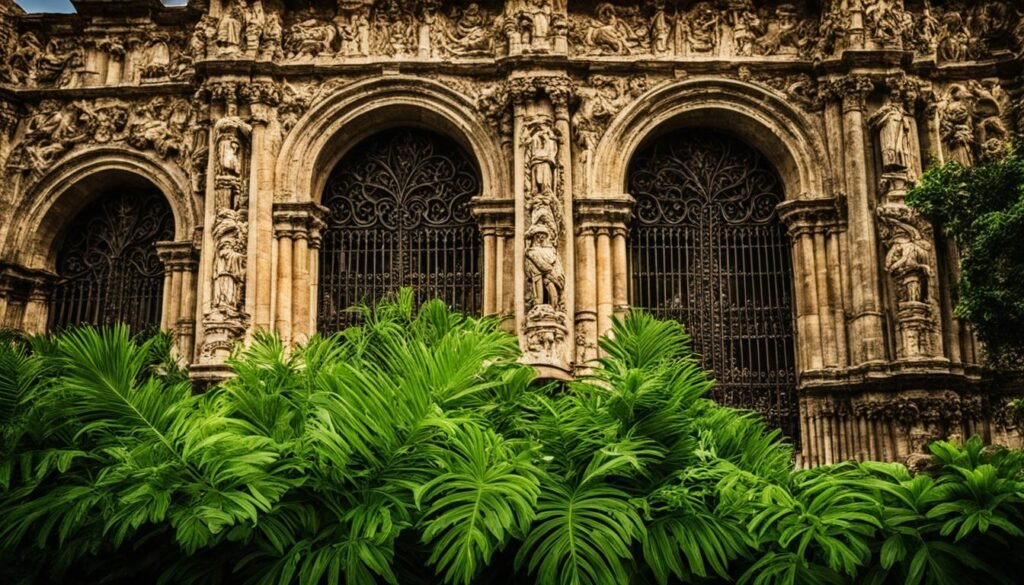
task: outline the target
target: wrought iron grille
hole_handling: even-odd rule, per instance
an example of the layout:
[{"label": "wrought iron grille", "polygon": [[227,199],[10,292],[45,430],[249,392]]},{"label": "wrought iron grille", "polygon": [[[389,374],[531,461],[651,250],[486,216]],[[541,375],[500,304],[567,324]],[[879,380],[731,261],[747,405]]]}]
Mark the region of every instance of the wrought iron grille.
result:
[{"label": "wrought iron grille", "polygon": [[438,297],[454,308],[470,313],[479,313],[482,301],[481,236],[470,212],[470,199],[480,193],[480,179],[471,158],[455,141],[430,131],[406,128],[383,131],[360,143],[340,161],[328,181],[322,202],[330,210],[319,258],[318,329],[326,334],[356,323],[359,317],[348,309],[358,303],[372,303],[385,294],[410,286],[421,301]]},{"label": "wrought iron grille", "polygon": [[638,153],[631,164],[628,178],[629,192],[638,200],[630,235],[631,295],[633,305],[645,308],[660,317],[677,319],[686,326],[705,367],[713,371],[718,382],[711,396],[720,403],[759,411],[795,442],[799,443],[799,424],[794,361],[791,254],[789,241],[775,211],[783,197],[781,184],[774,170],[761,154],[729,136],[705,130],[680,130],[661,137]]},{"label": "wrought iron grille", "polygon": [[136,333],[160,324],[163,296],[164,270],[155,247],[156,242],[170,240],[174,238],[174,222],[170,207],[160,192],[111,193],[94,201],[79,214],[65,235],[58,255],[57,270],[59,278],[54,288],[49,307],[49,329],[53,331],[76,325],[107,325],[123,321]]}]

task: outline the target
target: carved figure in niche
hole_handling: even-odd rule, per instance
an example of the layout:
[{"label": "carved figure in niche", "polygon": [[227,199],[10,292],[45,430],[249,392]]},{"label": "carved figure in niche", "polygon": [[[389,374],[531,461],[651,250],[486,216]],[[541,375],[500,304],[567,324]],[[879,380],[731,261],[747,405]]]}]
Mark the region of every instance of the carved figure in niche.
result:
[{"label": "carved figure in niche", "polygon": [[432,1],[427,1],[422,4],[420,18],[417,28],[417,54],[422,57],[428,57],[432,56],[432,31],[436,29],[438,16],[436,3]]},{"label": "carved figure in niche", "polygon": [[702,1],[694,6],[686,22],[686,37],[689,51],[693,53],[711,53],[719,43],[720,37],[720,18],[719,13],[708,1]]},{"label": "carved figure in niche", "polygon": [[283,29],[281,17],[276,11],[272,11],[266,14],[259,41],[258,54],[260,58],[267,59],[272,59],[278,57],[281,51],[283,38]]},{"label": "carved figure in niche", "polygon": [[956,84],[951,87],[949,97],[938,105],[940,121],[940,132],[942,136],[947,161],[954,161],[966,166],[973,166],[973,158],[972,149],[974,142],[973,109],[973,95],[964,85]]},{"label": "carved figure in niche", "polygon": [[62,42],[58,39],[54,38],[48,41],[45,52],[39,56],[36,62],[36,80],[40,83],[52,83],[55,87],[62,88],[72,86],[77,79],[78,72],[84,65],[84,59],[82,50],[74,41]]},{"label": "carved figure in niche", "polygon": [[534,224],[527,230],[526,235],[528,245],[525,255],[525,269],[533,305],[548,305],[555,308],[560,307],[561,299],[561,294],[565,284],[565,277],[559,254],[554,242],[554,235],[547,221]]},{"label": "carved figure in niche", "polygon": [[254,52],[258,51],[263,35],[267,20],[261,0],[256,0],[247,6],[245,13],[245,50],[248,52]]},{"label": "carved figure in niche", "polygon": [[878,208],[882,239],[888,249],[885,260],[885,268],[898,285],[898,298],[900,302],[915,303],[924,303],[929,300],[928,279],[932,276],[931,263],[931,244],[928,240],[931,231],[923,219],[904,205],[886,205]]},{"label": "carved figure in niche", "polygon": [[470,3],[458,18],[455,24],[454,31],[448,35],[448,48],[451,53],[458,55],[484,54],[492,51],[492,35],[488,25],[489,17],[480,7],[477,3]]},{"label": "carved figure in niche", "polygon": [[656,0],[654,13],[651,19],[650,32],[652,52],[656,55],[663,55],[671,52],[672,48],[670,43],[672,28],[672,23],[667,14],[665,0]]},{"label": "carved figure in niche", "polygon": [[552,5],[550,0],[521,0],[520,8],[516,16],[517,26],[519,32],[521,46],[528,51],[546,51],[550,49],[550,34],[552,15]]},{"label": "carved figure in niche", "polygon": [[754,54],[755,42],[765,33],[765,29],[759,16],[749,0],[744,0],[731,6],[728,14],[733,33],[733,53],[738,56],[750,56]]},{"label": "carved figure in niche", "polygon": [[828,11],[823,13],[818,28],[818,40],[814,50],[817,57],[826,57],[831,55],[840,47],[846,28],[846,24],[849,20],[849,13],[838,3],[834,3]]},{"label": "carved figure in niche", "polygon": [[937,58],[939,63],[952,62],[957,62],[965,60],[967,56],[969,41],[969,35],[966,30],[961,15],[955,12],[949,12],[944,15],[942,23],[942,31],[937,42]]},{"label": "carved figure in niche", "polygon": [[240,50],[242,41],[242,11],[236,2],[231,2],[225,9],[217,26],[216,42],[221,54],[228,55],[238,52]]},{"label": "carved figure in niche", "polygon": [[369,8],[363,4],[351,9],[339,8],[340,13],[335,19],[337,34],[340,40],[339,55],[350,56],[359,55],[364,56],[370,53],[370,33]]},{"label": "carved figure in niche", "polygon": [[212,233],[216,248],[214,267],[214,279],[213,302],[214,309],[218,311],[226,318],[236,318],[241,312],[242,297],[241,293],[246,269],[246,248],[247,224],[243,215],[244,211],[225,207],[217,212]]},{"label": "carved figure in niche", "polygon": [[597,5],[596,10],[596,17],[590,19],[585,39],[587,44],[596,48],[601,52],[616,54],[628,54],[632,48],[638,44],[633,33],[627,24],[617,16],[615,7],[609,3],[605,2]]},{"label": "carved figure in niche", "polygon": [[219,142],[217,146],[218,150],[219,175],[226,176],[239,177],[242,171],[241,150],[241,145],[238,139],[231,135],[225,135]]},{"label": "carved figure in niche", "polygon": [[911,126],[903,106],[893,96],[889,94],[884,105],[871,117],[871,125],[878,130],[883,162],[883,170],[888,171],[905,171],[911,167]]},{"label": "carved figure in niche", "polygon": [[558,139],[552,127],[549,119],[534,120],[528,127],[528,135],[525,142],[527,164],[530,180],[530,192],[540,194],[550,194],[554,192],[554,184],[557,166],[558,146]]},{"label": "carved figure in niche", "polygon": [[164,78],[168,77],[171,63],[170,50],[168,43],[168,36],[163,33],[156,33],[148,42],[143,52],[140,68],[140,75],[143,80],[150,80]]}]

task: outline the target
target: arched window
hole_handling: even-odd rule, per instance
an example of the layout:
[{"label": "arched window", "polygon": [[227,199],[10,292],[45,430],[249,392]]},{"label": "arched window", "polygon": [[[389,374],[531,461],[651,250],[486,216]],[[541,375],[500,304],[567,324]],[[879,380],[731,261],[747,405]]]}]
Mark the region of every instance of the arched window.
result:
[{"label": "arched window", "polygon": [[345,310],[359,302],[372,302],[403,287],[413,287],[420,301],[438,297],[453,307],[469,313],[479,313],[482,304],[481,237],[470,211],[470,198],[480,194],[480,175],[467,152],[450,138],[423,129],[401,128],[380,132],[357,144],[337,165],[327,183],[321,203],[329,209],[319,259],[318,329],[327,334],[354,323],[356,315]]},{"label": "arched window", "polygon": [[642,149],[630,163],[628,189],[636,199],[636,211],[630,232],[631,304],[649,310],[659,317],[677,319],[687,327],[705,367],[713,371],[718,381],[711,395],[722,404],[758,410],[797,443],[799,439],[798,403],[795,388],[791,247],[775,208],[783,199],[782,185],[774,169],[760,153],[726,134],[705,130],[683,129],[661,136]]},{"label": "arched window", "polygon": [[124,322],[136,333],[159,325],[162,312],[164,269],[156,250],[155,242],[174,240],[174,216],[163,195],[152,190],[109,193],[96,199],[76,216],[65,233],[57,257],[57,281],[50,303],[48,328],[52,331],[75,325],[105,325]]}]

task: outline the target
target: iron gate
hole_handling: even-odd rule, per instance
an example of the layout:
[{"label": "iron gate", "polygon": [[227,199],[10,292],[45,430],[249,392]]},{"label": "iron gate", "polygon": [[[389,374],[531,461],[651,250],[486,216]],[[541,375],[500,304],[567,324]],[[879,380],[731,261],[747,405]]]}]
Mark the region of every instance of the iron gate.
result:
[{"label": "iron gate", "polygon": [[110,193],[99,198],[79,213],[65,235],[58,256],[57,269],[58,277],[49,306],[48,329],[53,331],[76,325],[107,325],[120,322],[126,323],[135,333],[160,325],[163,299],[164,267],[157,254],[155,242],[174,240],[174,216],[163,195],[157,192]]},{"label": "iron gate", "polygon": [[418,300],[440,298],[450,306],[471,314],[478,314],[482,305],[481,237],[470,211],[470,199],[480,193],[480,179],[471,158],[451,139],[426,130],[403,128],[379,133],[362,142],[342,158],[329,179],[321,202],[330,210],[319,257],[318,330],[326,334],[356,323],[358,315],[346,310],[358,303],[372,303],[383,295],[407,286],[414,289]]},{"label": "iron gate", "polygon": [[687,327],[704,366],[714,372],[717,382],[711,397],[723,404],[757,410],[795,442],[799,444],[799,416],[794,365],[791,252],[789,241],[775,211],[783,197],[781,182],[767,160],[758,152],[727,135],[705,130],[679,130],[664,136],[643,149],[632,161],[629,173],[629,192],[638,200],[630,235],[631,289],[632,305],[647,309],[659,317],[677,319]]}]

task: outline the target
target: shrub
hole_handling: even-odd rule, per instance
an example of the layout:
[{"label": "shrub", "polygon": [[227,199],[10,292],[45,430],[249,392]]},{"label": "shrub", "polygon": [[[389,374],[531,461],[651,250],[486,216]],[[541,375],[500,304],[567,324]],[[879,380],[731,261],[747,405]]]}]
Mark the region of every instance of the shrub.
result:
[{"label": "shrub", "polygon": [[939,583],[1010,582],[1021,570],[1022,454],[980,445],[933,444],[938,471],[914,477],[898,464],[849,464],[792,472],[792,448],[753,413],[718,406],[705,397],[713,382],[694,359],[683,327],[633,311],[601,342],[605,355],[587,375],[568,385],[540,384],[519,360],[516,340],[491,321],[454,314],[435,300],[417,310],[408,291],[363,313],[363,325],[288,351],[274,335],[262,334],[230,361],[235,377],[197,396],[171,358],[166,337],[135,341],[124,328],[72,330],[50,338],[9,338],[0,344],[0,562],[0,580],[11,583],[501,583],[586,584],[707,582],[776,583]]}]

